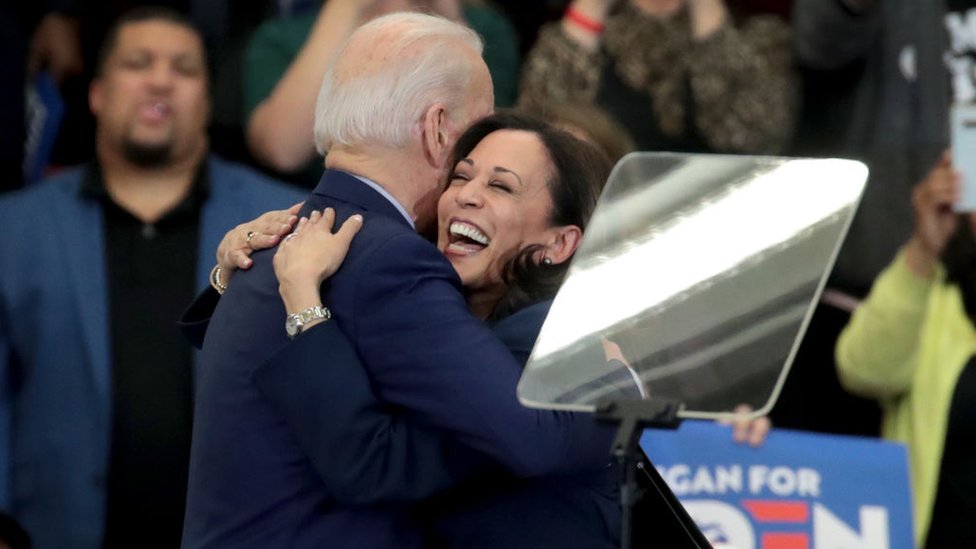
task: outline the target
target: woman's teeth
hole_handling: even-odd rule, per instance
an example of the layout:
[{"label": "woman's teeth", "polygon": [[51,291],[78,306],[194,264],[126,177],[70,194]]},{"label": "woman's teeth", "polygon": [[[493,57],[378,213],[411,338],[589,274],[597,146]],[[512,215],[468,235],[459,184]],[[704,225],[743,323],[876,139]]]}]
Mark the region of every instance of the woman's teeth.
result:
[{"label": "woman's teeth", "polygon": [[490,238],[477,228],[468,224],[459,222],[454,222],[449,226],[449,231],[452,236],[459,236],[464,237],[484,246],[487,246],[490,242]]}]

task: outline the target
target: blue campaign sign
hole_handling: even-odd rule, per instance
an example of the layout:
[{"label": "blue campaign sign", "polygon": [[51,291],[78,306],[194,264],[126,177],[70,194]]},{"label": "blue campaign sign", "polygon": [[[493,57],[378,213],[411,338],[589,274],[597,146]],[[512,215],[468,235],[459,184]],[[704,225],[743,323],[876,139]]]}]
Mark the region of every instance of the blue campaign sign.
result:
[{"label": "blue campaign sign", "polygon": [[743,549],[911,549],[914,545],[906,450],[903,445],[858,437],[821,435],[774,429],[761,449],[733,443],[730,427],[703,421],[686,421],[678,431],[645,430],[640,444],[659,472],[715,547]]}]

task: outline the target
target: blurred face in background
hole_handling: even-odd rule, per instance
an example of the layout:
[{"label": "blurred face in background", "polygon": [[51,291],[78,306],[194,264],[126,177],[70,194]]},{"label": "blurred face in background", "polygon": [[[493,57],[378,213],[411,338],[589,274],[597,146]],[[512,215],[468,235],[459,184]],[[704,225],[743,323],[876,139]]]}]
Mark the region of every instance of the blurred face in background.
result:
[{"label": "blurred face in background", "polygon": [[209,119],[208,83],[204,46],[200,37],[192,28],[165,20],[147,20],[129,23],[120,28],[114,46],[105,59],[99,75],[93,82],[89,92],[90,107],[97,121],[97,142],[99,149],[106,147],[119,152],[131,163],[148,168],[162,166],[200,154],[207,146],[206,129]]}]

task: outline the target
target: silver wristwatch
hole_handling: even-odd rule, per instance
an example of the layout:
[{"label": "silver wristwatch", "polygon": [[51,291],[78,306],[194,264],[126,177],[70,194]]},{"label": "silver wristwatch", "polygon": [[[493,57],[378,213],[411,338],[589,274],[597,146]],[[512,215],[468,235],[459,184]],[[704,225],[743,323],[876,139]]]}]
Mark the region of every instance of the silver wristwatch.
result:
[{"label": "silver wristwatch", "polygon": [[297,313],[289,314],[286,319],[285,324],[285,329],[288,336],[293,339],[299,335],[302,331],[304,326],[309,322],[316,319],[323,319],[327,321],[331,318],[331,314],[328,308],[321,306],[313,306]]}]

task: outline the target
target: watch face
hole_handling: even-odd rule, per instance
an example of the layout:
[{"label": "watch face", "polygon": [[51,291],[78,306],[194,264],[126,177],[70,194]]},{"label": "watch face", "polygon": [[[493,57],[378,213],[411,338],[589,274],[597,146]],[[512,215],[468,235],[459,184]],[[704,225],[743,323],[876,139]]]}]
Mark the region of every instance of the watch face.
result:
[{"label": "watch face", "polygon": [[301,324],[296,316],[292,315],[286,319],[285,328],[286,332],[289,337],[293,337],[297,336],[300,330]]}]

